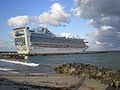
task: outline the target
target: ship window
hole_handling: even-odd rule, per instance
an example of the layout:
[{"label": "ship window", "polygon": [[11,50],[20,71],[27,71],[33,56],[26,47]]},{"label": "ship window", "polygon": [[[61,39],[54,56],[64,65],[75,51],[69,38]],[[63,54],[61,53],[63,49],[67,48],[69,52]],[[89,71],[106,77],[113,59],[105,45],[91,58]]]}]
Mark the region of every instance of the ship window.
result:
[{"label": "ship window", "polygon": [[23,37],[21,38],[15,38],[15,45],[25,45],[25,38]]},{"label": "ship window", "polygon": [[18,31],[16,31],[15,36],[23,36],[24,35],[24,31],[22,30]]}]

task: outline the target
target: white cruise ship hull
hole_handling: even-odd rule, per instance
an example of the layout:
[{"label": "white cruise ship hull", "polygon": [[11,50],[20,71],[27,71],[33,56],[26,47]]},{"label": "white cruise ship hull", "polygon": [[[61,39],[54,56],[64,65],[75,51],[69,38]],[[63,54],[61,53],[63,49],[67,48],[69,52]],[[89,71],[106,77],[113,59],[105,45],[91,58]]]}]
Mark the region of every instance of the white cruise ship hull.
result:
[{"label": "white cruise ship hull", "polygon": [[46,54],[60,54],[75,53],[79,53],[85,51],[88,47],[86,46],[84,41],[82,40],[84,39],[67,38],[61,37],[57,37],[52,34],[47,30],[43,28],[41,32],[37,32],[29,30],[29,28],[21,27],[23,28],[19,28],[13,29],[13,34],[15,41],[15,45],[18,53],[21,54],[27,55]]},{"label": "white cruise ship hull", "polygon": [[30,54],[59,54],[72,53],[79,53],[84,51],[88,48],[42,48],[42,47],[39,49],[34,49],[30,51]]}]

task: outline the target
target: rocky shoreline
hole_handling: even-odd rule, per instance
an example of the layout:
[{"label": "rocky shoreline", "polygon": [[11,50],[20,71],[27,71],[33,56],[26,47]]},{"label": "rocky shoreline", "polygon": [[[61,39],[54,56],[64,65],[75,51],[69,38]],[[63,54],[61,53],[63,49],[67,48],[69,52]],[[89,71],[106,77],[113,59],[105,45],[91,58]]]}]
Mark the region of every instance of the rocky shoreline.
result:
[{"label": "rocky shoreline", "polygon": [[53,69],[59,74],[75,75],[77,75],[81,77],[81,76],[85,76],[86,78],[91,79],[97,80],[101,82],[103,84],[109,85],[111,87],[117,88],[116,90],[120,89],[120,70],[116,70],[108,69],[101,67],[102,68],[95,66],[93,66],[89,64],[77,63],[66,63],[68,64],[64,64],[59,66],[57,66]]},{"label": "rocky shoreline", "polygon": [[101,67],[102,68],[88,64],[78,63],[66,63],[68,64],[58,65],[60,66],[55,66],[54,69],[56,72],[56,74],[52,74],[38,73],[0,73],[0,90],[120,90],[120,70],[116,70],[108,69]]}]

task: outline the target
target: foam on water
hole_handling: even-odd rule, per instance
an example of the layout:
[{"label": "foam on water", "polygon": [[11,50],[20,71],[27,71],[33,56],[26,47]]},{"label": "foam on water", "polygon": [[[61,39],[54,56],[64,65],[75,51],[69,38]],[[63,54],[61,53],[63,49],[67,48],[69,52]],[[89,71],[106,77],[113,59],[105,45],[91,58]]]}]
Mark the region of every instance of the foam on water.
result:
[{"label": "foam on water", "polygon": [[27,66],[31,66],[34,67],[39,66],[39,64],[33,63],[22,62],[9,60],[1,59],[0,60],[0,61],[10,63],[23,65]]},{"label": "foam on water", "polygon": [[10,71],[15,69],[5,68],[1,68],[0,66],[0,71]]}]

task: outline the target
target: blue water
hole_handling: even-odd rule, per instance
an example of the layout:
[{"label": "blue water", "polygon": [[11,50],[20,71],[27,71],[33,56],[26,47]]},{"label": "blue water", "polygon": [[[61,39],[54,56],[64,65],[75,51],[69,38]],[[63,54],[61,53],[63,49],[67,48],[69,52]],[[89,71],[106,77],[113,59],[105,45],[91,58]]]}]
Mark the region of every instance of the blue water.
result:
[{"label": "blue water", "polygon": [[103,53],[89,54],[78,54],[64,55],[60,55],[44,56],[33,56],[28,58],[28,60],[12,60],[0,59],[0,71],[5,72],[23,72],[30,73],[28,72],[33,73],[55,73],[55,71],[53,69],[54,66],[59,65],[65,63],[85,63],[98,66],[101,67],[116,69],[120,69],[120,52],[111,52],[107,53]]}]

